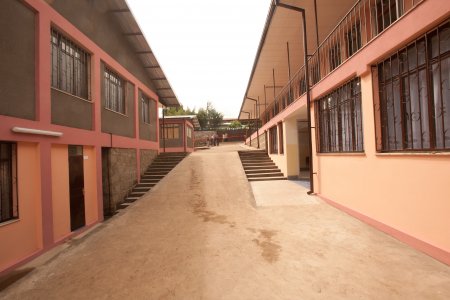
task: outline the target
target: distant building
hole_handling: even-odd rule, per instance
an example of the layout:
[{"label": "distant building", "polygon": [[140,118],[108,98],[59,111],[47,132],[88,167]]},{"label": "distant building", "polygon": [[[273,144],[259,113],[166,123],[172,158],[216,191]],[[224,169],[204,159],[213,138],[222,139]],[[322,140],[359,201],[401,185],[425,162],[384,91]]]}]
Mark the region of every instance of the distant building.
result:
[{"label": "distant building", "polygon": [[178,116],[165,116],[164,118],[160,118],[160,152],[194,152],[194,147],[195,139],[194,130],[200,128],[200,126],[196,115],[182,115]]},{"label": "distant building", "polygon": [[159,152],[159,132],[158,107],[180,105],[148,44],[124,0],[78,1],[8,0],[1,2],[0,17],[0,157],[0,273],[10,269],[103,220],[104,214],[112,213]]},{"label": "distant building", "polygon": [[252,72],[244,98],[239,119],[246,120],[249,114],[258,116],[263,124],[246,142],[266,149],[287,178],[312,178],[312,191],[333,205],[450,265],[450,23],[450,1],[430,0],[343,0],[337,1],[273,1],[266,23]]}]

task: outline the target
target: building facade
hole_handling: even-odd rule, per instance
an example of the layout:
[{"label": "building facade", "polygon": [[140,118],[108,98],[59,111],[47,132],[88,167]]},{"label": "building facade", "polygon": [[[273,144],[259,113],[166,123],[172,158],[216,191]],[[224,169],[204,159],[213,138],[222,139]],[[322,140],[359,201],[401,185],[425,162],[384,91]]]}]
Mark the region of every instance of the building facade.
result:
[{"label": "building facade", "polygon": [[[247,141],[260,139],[260,148],[265,148],[284,174],[291,178],[311,178],[311,190],[329,203],[445,263],[450,265],[450,187],[448,183],[450,174],[450,2],[441,0],[359,0],[339,1],[339,6],[333,1],[322,0],[294,1],[275,1],[271,7],[242,106],[241,111],[255,110],[263,123],[258,134],[254,133]],[[307,26],[304,32],[303,20]]]},{"label": "building facade", "polygon": [[195,136],[194,132],[195,128],[199,128],[198,118],[194,115],[189,115],[183,116],[166,116],[162,119],[160,119],[160,153],[169,152],[193,152],[195,143]]},{"label": "building facade", "polygon": [[159,151],[159,123],[157,113],[159,106],[177,106],[178,102],[164,74],[139,28],[125,1],[6,0],[1,3],[0,16],[0,158],[0,187],[0,274],[32,258],[103,220],[104,216],[112,213],[130,189],[139,181],[140,173],[148,167]]}]

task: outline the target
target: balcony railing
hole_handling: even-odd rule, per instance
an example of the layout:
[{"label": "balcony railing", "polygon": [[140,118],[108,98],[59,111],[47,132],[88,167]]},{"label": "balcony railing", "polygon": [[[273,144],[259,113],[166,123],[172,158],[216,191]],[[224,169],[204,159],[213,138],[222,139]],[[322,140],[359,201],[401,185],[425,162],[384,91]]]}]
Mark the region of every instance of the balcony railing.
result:
[{"label": "balcony railing", "polygon": [[[391,25],[393,23],[424,0],[359,0],[356,3],[319,46],[313,54],[308,60],[310,87],[315,85],[345,61],[357,53],[363,47]],[[261,115],[262,120],[264,124],[274,117],[298,99],[306,92],[305,75],[304,66],[302,66],[281,90],[272,102]]]}]

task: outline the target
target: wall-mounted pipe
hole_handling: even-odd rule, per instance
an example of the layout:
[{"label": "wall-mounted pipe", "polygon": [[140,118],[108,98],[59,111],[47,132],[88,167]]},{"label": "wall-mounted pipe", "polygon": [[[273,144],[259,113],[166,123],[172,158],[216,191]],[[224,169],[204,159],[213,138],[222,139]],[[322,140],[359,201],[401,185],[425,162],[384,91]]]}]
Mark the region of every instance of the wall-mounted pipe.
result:
[{"label": "wall-mounted pipe", "polygon": [[311,100],[309,80],[308,54],[307,37],[306,12],[304,8],[297,7],[282,3],[278,0],[274,0],[275,5],[283,8],[299,12],[301,13],[303,29],[303,43],[304,53],[305,77],[306,85],[307,107],[307,115],[309,135],[309,163],[310,191],[308,191],[308,194],[314,194],[314,180],[313,176],[314,174],[313,167],[312,144],[312,138],[311,109]]}]

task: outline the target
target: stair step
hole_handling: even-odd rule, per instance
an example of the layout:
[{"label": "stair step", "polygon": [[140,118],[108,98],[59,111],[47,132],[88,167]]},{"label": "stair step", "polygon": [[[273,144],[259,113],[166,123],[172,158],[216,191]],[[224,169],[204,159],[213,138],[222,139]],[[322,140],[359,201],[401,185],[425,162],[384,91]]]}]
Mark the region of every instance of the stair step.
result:
[{"label": "stair step", "polygon": [[276,173],[281,173],[281,169],[280,171],[277,167],[276,169],[269,169],[253,170],[245,170],[245,173],[248,175],[259,174]]},{"label": "stair step", "polygon": [[125,198],[125,202],[123,203],[129,203],[134,202],[142,197],[134,196],[129,196]]},{"label": "stair step", "polygon": [[273,169],[278,169],[278,168],[274,163],[273,165],[257,166],[244,166],[244,170],[246,171],[251,170],[256,170]]},{"label": "stair step", "polygon": [[277,173],[265,173],[251,174],[247,174],[248,179],[249,178],[264,177],[278,177],[278,176],[282,177],[283,175],[283,173],[279,172],[275,172]]},{"label": "stair step", "polygon": [[262,177],[258,178],[249,178],[248,181],[264,181],[281,180],[287,180],[287,178],[285,177]]}]

